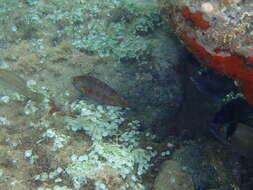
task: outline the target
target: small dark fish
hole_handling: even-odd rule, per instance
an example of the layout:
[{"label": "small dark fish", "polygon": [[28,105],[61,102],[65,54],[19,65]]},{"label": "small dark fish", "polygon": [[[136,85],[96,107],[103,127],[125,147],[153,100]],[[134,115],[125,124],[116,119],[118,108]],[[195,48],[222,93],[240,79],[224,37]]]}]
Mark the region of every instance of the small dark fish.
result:
[{"label": "small dark fish", "polygon": [[129,107],[129,105],[128,103],[123,97],[119,96],[117,92],[109,86],[103,82],[99,80],[94,77],[86,75],[80,75],[82,76],[78,76],[72,77],[72,83],[77,90],[86,95],[101,103],[106,104],[117,106],[125,107]]},{"label": "small dark fish", "polygon": [[249,118],[251,113],[252,115],[253,111],[253,107],[252,106],[248,104],[246,100],[242,98],[238,98],[230,101],[221,107],[221,109],[216,113],[212,122],[212,127],[210,130],[214,136],[224,143],[226,144],[227,139],[233,134],[236,129],[237,124],[241,122],[245,122],[250,119]]},{"label": "small dark fish", "polygon": [[253,107],[250,105],[248,103],[245,99],[241,98],[237,98],[230,101],[221,107],[221,109],[216,113],[214,118],[213,123],[222,125],[227,123],[229,124],[242,122],[248,119],[250,115],[253,111]]},{"label": "small dark fish", "polygon": [[208,69],[208,70],[201,71],[197,71],[192,75],[191,79],[199,91],[211,97],[220,99],[221,98],[223,97],[234,89],[236,89],[236,88],[232,80],[216,72],[212,71]]}]

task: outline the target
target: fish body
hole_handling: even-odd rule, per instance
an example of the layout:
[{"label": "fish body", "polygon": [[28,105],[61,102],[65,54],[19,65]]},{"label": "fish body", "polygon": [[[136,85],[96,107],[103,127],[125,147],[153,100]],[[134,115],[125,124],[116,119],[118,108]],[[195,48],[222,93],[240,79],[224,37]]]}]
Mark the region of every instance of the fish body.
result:
[{"label": "fish body", "polygon": [[78,76],[72,77],[72,83],[76,89],[82,93],[82,94],[86,95],[99,102],[105,104],[124,107],[129,107],[129,105],[127,101],[122,97],[113,89],[105,83],[99,80],[94,77],[87,75],[80,75],[82,76]]},{"label": "fish body", "polygon": [[221,108],[215,115],[212,122],[212,128],[210,128],[211,133],[217,138],[225,144],[226,144],[229,137],[233,134],[236,129],[238,123],[242,123],[248,120],[250,116],[253,112],[253,110],[252,106],[248,104],[248,103],[245,99],[241,98],[237,98],[230,101],[222,106]]},{"label": "fish body", "polygon": [[234,89],[236,88],[232,80],[226,77],[227,76],[220,75],[220,74],[210,70],[206,70],[204,71],[200,71],[202,72],[197,71],[192,75],[191,80],[195,85],[199,91],[213,98],[218,99],[223,98],[223,97]]},{"label": "fish body", "polygon": [[253,110],[252,106],[248,104],[248,103],[245,99],[241,98],[236,98],[238,99],[234,99],[223,105],[220,110],[216,113],[213,122],[214,124],[219,125],[230,124],[242,122],[248,119]]}]

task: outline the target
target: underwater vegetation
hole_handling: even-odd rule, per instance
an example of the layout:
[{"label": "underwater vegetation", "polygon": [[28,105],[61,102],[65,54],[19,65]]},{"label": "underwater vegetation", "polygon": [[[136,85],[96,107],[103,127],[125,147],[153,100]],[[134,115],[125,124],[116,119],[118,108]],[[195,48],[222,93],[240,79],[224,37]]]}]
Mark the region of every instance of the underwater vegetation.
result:
[{"label": "underwater vegetation", "polygon": [[[70,2],[53,0],[41,0],[37,1],[24,1],[17,3],[6,1],[1,1],[3,9],[1,18],[8,18],[8,22],[3,19],[0,26],[2,33],[0,40],[3,47],[0,62],[9,65],[9,70],[22,73],[27,80],[32,78],[37,82],[62,94],[70,85],[68,79],[74,76],[91,74],[112,88],[130,104],[140,114],[144,113],[141,120],[152,126],[156,119],[165,118],[168,112],[172,114],[178,107],[181,96],[181,86],[177,76],[168,64],[172,66],[177,60],[177,50],[178,46],[175,41],[167,36],[168,32],[160,18],[160,9],[158,0],[144,1],[121,0],[99,1],[85,1],[75,0]],[[79,95],[71,88],[70,92],[71,97]],[[161,109],[166,110],[161,114]],[[143,91],[149,92],[143,95]],[[149,112],[150,116],[146,117]]]},{"label": "underwater vegetation", "polygon": [[[140,139],[144,134],[138,130],[140,127],[140,122],[136,120],[131,120],[124,118],[127,116],[122,108],[115,106],[89,104],[84,101],[80,101],[70,102],[66,99],[69,95],[63,95],[64,106],[55,113],[50,114],[51,108],[50,99],[57,95],[53,93],[49,95],[47,89],[34,86],[32,90],[37,89],[37,93],[45,93],[43,103],[36,102],[32,100],[27,101],[10,96],[5,96],[1,97],[1,106],[0,113],[5,115],[0,117],[1,135],[0,139],[2,151],[10,150],[16,153],[12,156],[8,156],[8,160],[3,159],[4,155],[0,154],[0,168],[2,173],[1,183],[8,183],[8,177],[13,167],[19,167],[22,161],[22,171],[15,174],[15,179],[24,178],[17,189],[23,189],[22,187],[34,186],[35,190],[49,189],[79,189],[83,188],[92,189],[146,189],[141,182],[141,176],[146,173],[151,166],[151,159],[157,155],[157,152],[149,148],[140,146]],[[18,163],[10,167],[5,163],[9,160],[15,159],[16,154],[20,154]],[[14,145],[16,134],[21,140]],[[8,185],[6,189],[12,189],[12,185]],[[13,133],[13,129],[18,130],[18,133]],[[6,138],[10,136],[10,143]],[[54,182],[51,186],[52,179]],[[16,106],[15,110],[12,106]],[[20,112],[24,114],[17,114]]]},{"label": "underwater vegetation", "polygon": [[[86,1],[74,0],[70,2],[66,1],[48,0],[40,1],[26,1],[26,3],[19,2],[17,3],[5,1],[2,2],[2,7],[6,7],[6,11],[1,12],[1,22],[5,27],[1,28],[3,32],[0,39],[4,42],[10,42],[23,40],[41,38],[41,45],[37,48],[43,48],[44,41],[42,40],[44,36],[55,45],[59,44],[63,38],[70,41],[78,49],[93,55],[98,55],[102,57],[112,56],[115,60],[124,59],[139,59],[143,55],[148,54],[152,44],[148,36],[149,32],[154,30],[155,26],[161,22],[159,19],[159,5],[156,0],[146,1],[145,2],[139,1],[119,0],[101,1],[97,0],[93,1],[89,0]],[[45,27],[42,26],[47,26],[46,33],[42,32]],[[13,14],[12,10],[18,10]],[[146,35],[139,35],[144,33],[148,34]]]},{"label": "underwater vegetation", "polygon": [[[143,179],[152,166],[152,161],[158,153],[149,143],[155,139],[154,135],[140,130],[142,124],[137,118],[129,117],[126,111],[129,104],[125,95],[128,90],[123,88],[130,84],[133,90],[139,89],[135,83],[138,81],[140,87],[148,88],[153,80],[152,75],[148,73],[147,61],[151,56],[155,43],[159,45],[159,40],[154,40],[151,35],[156,26],[161,26],[158,1],[148,1],[144,2],[123,0],[97,1],[82,1],[36,0],[34,1],[1,1],[0,20],[1,25],[0,44],[0,80],[0,144],[1,148],[0,159],[0,189],[9,190],[25,190],[29,189],[40,190],[67,190],[82,189],[93,190],[146,189],[146,185]],[[89,100],[83,100],[78,90],[84,95],[96,100],[95,104]],[[125,76],[131,76],[130,82],[124,85]],[[88,73],[96,73],[96,77],[86,76]],[[156,94],[158,89],[152,89],[151,93]]]}]

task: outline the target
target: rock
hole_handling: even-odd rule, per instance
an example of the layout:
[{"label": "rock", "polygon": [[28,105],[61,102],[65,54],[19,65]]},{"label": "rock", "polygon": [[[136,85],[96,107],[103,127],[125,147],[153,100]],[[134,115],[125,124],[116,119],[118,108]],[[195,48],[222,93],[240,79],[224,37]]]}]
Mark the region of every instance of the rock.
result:
[{"label": "rock", "polygon": [[155,180],[154,186],[154,190],[194,190],[194,189],[191,176],[186,173],[185,172],[179,162],[178,162],[174,160],[166,160],[162,165],[159,173]]},{"label": "rock", "polygon": [[[125,98],[131,107],[134,113],[132,115],[142,122],[146,127],[156,126],[161,127],[167,125],[167,124],[164,120],[173,115],[178,109],[181,103],[183,91],[180,79],[177,73],[175,72],[174,67],[178,63],[179,51],[180,46],[178,42],[175,42],[175,35],[168,36],[168,33],[164,32],[161,30],[157,30],[152,38],[155,44],[155,48],[151,50],[151,55],[150,60],[142,64],[128,60],[122,63],[108,62],[107,64],[103,63],[92,64],[95,72],[90,74],[94,77],[107,84]],[[82,72],[86,74],[85,67],[83,67]]]},{"label": "rock", "polygon": [[165,21],[173,28],[174,28],[178,37],[183,41],[185,45],[199,61],[206,66],[210,67],[223,74],[239,82],[239,83],[244,95],[249,103],[253,105],[253,89],[252,85],[253,65],[253,25],[251,21],[253,17],[253,2],[250,0],[228,0],[224,1],[216,0],[203,1],[199,0],[162,0],[161,5],[161,11]]},{"label": "rock", "polygon": [[202,189],[221,188],[230,186],[231,184],[238,185],[239,181],[237,180],[236,167],[239,159],[239,155],[233,153],[228,150],[221,145],[215,142],[205,140],[201,142],[194,142],[187,144],[189,145],[184,145],[173,153],[172,159],[180,163],[181,167],[185,168],[184,172],[192,177],[193,184],[195,189]]},{"label": "rock", "polygon": [[237,127],[231,138],[231,143],[235,150],[236,150],[240,153],[246,157],[253,158],[253,128],[250,126],[240,123],[237,126]]}]

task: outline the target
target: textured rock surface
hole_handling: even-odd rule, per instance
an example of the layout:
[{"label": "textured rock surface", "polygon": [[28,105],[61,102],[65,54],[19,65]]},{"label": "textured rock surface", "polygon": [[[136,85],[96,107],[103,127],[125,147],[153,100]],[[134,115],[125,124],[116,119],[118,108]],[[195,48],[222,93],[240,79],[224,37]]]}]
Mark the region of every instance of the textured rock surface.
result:
[{"label": "textured rock surface", "polygon": [[[128,101],[134,113],[128,117],[125,121],[139,118],[148,127],[175,111],[180,103],[181,99],[181,86],[173,67],[178,61],[178,45],[163,27],[159,15],[159,4],[157,0],[119,0],[102,1],[98,0],[39,0],[17,1],[0,0],[0,24],[0,64],[2,80],[0,84],[0,190],[19,190],[36,189],[40,190],[65,189],[74,189],[72,178],[79,177],[80,186],[86,180],[84,171],[90,177],[89,168],[94,172],[94,167],[80,169],[82,165],[75,165],[76,161],[86,161],[89,150],[93,149],[99,152],[105,148],[96,146],[92,146],[106,136],[105,142],[111,143],[113,148],[118,146],[120,136],[118,132],[114,133],[111,129],[118,129],[117,122],[113,124],[112,119],[121,122],[123,118],[114,117],[113,108],[103,111],[104,105],[96,106],[92,104],[99,104],[87,96],[81,96],[71,83],[71,77],[88,74],[98,79],[112,88]],[[119,182],[123,185],[129,185],[124,181],[118,178],[118,173],[103,166],[103,172],[95,173],[83,188],[90,190],[99,189],[117,189]],[[142,183],[146,180],[139,177],[148,166],[150,159],[141,149],[133,159],[128,156],[123,157],[128,160],[136,160],[143,157],[138,163],[144,165],[137,171],[134,165],[130,163],[123,164],[133,169],[123,171],[129,174],[133,171],[137,175],[123,178],[132,182],[131,189],[143,189]],[[140,144],[138,135],[146,136],[139,131],[139,123],[128,125],[122,126],[122,141],[134,143],[134,147]],[[87,131],[69,131],[66,125],[72,123],[77,125],[76,129],[82,128],[84,120],[77,121],[75,115],[87,119],[89,125],[84,124]],[[32,101],[26,86],[44,96],[43,102]],[[90,159],[95,166],[102,166],[107,159],[96,156],[97,159]],[[108,162],[118,164],[123,162],[121,158],[114,159],[110,152],[103,155],[110,156]],[[141,146],[150,147],[147,142],[152,141],[154,136],[149,132]],[[60,171],[70,168],[72,172],[66,173],[54,176],[59,167]],[[85,116],[80,114],[80,110],[74,110],[73,106],[81,108]],[[90,132],[87,127],[91,129],[93,136],[89,138]],[[101,184],[102,180],[109,185]],[[27,100],[21,96],[28,96]],[[99,125],[103,129],[98,131]],[[112,139],[115,134],[115,143]],[[69,115],[71,121],[67,120]],[[119,153],[118,149],[114,153]]]},{"label": "textured rock surface", "polygon": [[154,186],[154,190],[179,190],[177,189],[184,190],[194,190],[193,184],[191,178],[191,176],[187,174],[183,171],[181,165],[176,161],[172,160],[168,160],[164,162],[161,167],[161,170],[156,178]]},{"label": "textured rock surface", "polygon": [[224,1],[216,0],[209,1],[193,0],[182,0],[178,1],[172,0],[162,0],[161,4],[162,12],[166,21],[174,28],[177,34],[187,47],[195,56],[199,61],[207,66],[211,67],[218,71],[235,80],[239,81],[239,85],[242,89],[243,92],[249,103],[253,104],[253,88],[252,84],[253,80],[253,71],[252,67],[253,61],[253,54],[252,50],[253,46],[253,26],[252,22],[253,12],[253,5],[252,1],[248,0],[243,1],[239,0],[228,0]]},{"label": "textured rock surface", "polygon": [[190,190],[201,189],[210,190],[227,189],[231,186],[237,187],[239,182],[237,177],[237,172],[238,158],[236,155],[232,154],[226,150],[219,144],[210,141],[206,144],[203,142],[199,143],[195,142],[189,143],[183,145],[178,149],[173,152],[171,159],[163,162],[154,184],[154,190]]},{"label": "textured rock surface", "polygon": [[[9,66],[8,70],[16,71],[25,80],[33,78],[41,86],[46,86],[59,94],[69,91],[71,101],[80,97],[71,84],[70,78],[78,75],[89,74],[112,87],[127,100],[135,112],[133,115],[138,117],[150,126],[175,112],[179,106],[181,99],[181,84],[173,68],[178,61],[178,45],[175,41],[173,36],[163,29],[159,15],[159,4],[156,0],[148,1],[91,1],[87,3],[83,1],[43,1],[30,1],[20,4],[18,9],[15,3],[2,1],[3,12],[1,12],[1,18],[8,17],[9,22],[2,21],[1,28],[4,36],[0,36],[0,64],[4,63]],[[55,104],[59,104],[57,98]],[[49,10],[60,10],[55,12]]]},{"label": "textured rock surface", "polygon": [[238,160],[237,156],[228,151],[221,145],[217,143],[209,141],[210,142],[198,142],[190,143],[181,147],[181,148],[175,151],[171,159],[178,161],[183,169],[184,167],[184,172],[190,175],[192,179],[194,185],[194,189],[206,189],[217,188],[217,189],[226,187],[226,188],[232,184],[236,186],[239,183],[235,174],[236,169],[235,167]]}]

